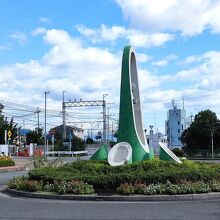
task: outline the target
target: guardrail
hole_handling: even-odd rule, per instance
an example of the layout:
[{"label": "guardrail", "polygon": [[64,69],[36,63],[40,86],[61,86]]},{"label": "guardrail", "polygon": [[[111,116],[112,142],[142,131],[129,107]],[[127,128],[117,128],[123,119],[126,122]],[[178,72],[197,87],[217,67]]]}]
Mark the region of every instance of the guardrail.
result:
[{"label": "guardrail", "polygon": [[75,156],[85,154],[87,155],[88,153],[88,151],[49,151],[47,152],[46,153],[47,156],[52,155],[52,156],[55,155],[59,155],[57,156],[64,155],[68,155],[72,156],[77,155]]}]

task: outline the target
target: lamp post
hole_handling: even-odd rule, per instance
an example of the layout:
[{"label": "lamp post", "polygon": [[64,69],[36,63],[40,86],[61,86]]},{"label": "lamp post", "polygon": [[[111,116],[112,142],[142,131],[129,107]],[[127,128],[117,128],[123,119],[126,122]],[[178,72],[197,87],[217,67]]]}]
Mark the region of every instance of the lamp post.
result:
[{"label": "lamp post", "polygon": [[45,132],[45,137],[44,150],[44,157],[46,157],[46,153],[47,143],[46,130],[46,105],[47,103],[46,102],[47,94],[49,94],[49,91],[45,91],[44,93],[45,97],[45,124],[44,128]]}]

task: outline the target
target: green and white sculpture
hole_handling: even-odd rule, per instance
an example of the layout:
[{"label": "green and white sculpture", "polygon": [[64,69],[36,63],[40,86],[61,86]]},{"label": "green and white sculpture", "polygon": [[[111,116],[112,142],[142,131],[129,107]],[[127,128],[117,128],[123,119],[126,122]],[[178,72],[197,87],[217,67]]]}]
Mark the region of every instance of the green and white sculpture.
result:
[{"label": "green and white sculpture", "polygon": [[[125,154],[122,154],[121,159],[124,162],[118,162],[118,165],[122,163],[130,163],[153,158],[153,154],[151,152],[146,140],[142,123],[141,107],[140,98],[138,77],[137,70],[135,54],[134,50],[131,46],[127,46],[124,48],[122,61],[121,80],[120,103],[119,121],[118,136],[117,152],[114,148],[117,146],[113,147],[109,153],[108,162],[112,165],[116,165],[114,158],[117,158],[117,161],[119,161],[119,156],[121,153],[120,151],[125,149],[125,143],[127,143],[131,146],[131,150],[127,149],[128,155],[131,155],[131,158],[125,158]],[[132,151],[132,153],[129,152]]]},{"label": "green and white sculpture", "polygon": [[[136,59],[134,49],[130,46],[125,46],[123,53],[122,63],[121,78],[120,105],[119,120],[118,137],[117,139],[118,143],[109,151],[108,156],[108,160],[109,164],[113,166],[117,166],[129,163],[152,159],[154,156],[152,148],[148,146],[145,136],[142,121],[141,105],[140,98],[138,76],[137,70]],[[91,159],[106,160],[106,154],[101,154],[100,151],[105,151],[104,146],[93,155]],[[170,149],[163,151],[168,154],[170,154]],[[175,160],[175,157],[170,157]]]},{"label": "green and white sculpture", "polygon": [[160,142],[159,143],[160,150],[159,153],[159,159],[161,160],[170,161],[174,161],[178,163],[182,163],[178,157],[168,148],[166,143]]}]

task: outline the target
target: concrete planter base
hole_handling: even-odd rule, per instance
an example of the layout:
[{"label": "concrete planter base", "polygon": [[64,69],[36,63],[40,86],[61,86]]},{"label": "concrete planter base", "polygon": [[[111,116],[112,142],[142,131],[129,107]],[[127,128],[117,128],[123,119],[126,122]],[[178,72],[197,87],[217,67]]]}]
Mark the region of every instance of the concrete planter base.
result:
[{"label": "concrete planter base", "polygon": [[108,195],[93,194],[87,195],[74,195],[66,194],[68,195],[63,195],[44,193],[29,192],[14,190],[15,189],[4,188],[2,191],[12,195],[24,197],[35,198],[49,199],[68,200],[75,200],[96,201],[153,201],[174,201],[205,200],[220,199],[220,192],[212,193],[195,194],[171,195],[150,195],[152,196],[144,195],[131,195],[127,196],[114,194]]}]

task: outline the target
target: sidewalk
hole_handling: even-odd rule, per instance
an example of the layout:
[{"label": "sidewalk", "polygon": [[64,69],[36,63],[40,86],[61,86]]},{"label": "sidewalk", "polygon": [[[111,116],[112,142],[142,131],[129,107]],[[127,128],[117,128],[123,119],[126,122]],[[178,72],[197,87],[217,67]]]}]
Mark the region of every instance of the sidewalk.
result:
[{"label": "sidewalk", "polygon": [[1,167],[0,168],[0,172],[6,172],[17,171],[28,170],[30,166],[30,162],[31,163],[29,159],[30,158],[13,158],[13,159],[15,162],[15,166]]}]

